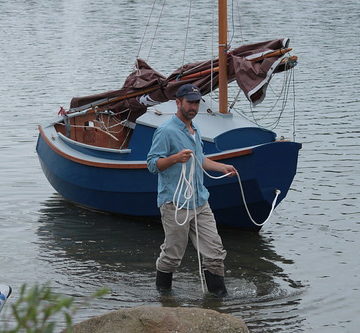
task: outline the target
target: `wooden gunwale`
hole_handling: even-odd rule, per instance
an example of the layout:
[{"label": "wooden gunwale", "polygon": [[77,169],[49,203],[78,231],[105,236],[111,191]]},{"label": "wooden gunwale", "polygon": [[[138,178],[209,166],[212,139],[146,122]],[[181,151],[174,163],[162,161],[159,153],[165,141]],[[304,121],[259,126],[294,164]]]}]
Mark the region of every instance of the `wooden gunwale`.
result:
[{"label": "wooden gunwale", "polygon": [[[118,163],[104,162],[97,162],[89,160],[82,159],[68,154],[62,151],[52,143],[45,133],[43,128],[39,124],[38,128],[42,138],[49,147],[56,153],[64,158],[80,164],[96,167],[102,168],[125,169],[147,169],[147,165],[145,161],[142,163],[131,163],[120,161]],[[249,155],[254,151],[250,148],[251,149],[246,149],[237,151],[233,151],[228,153],[220,153],[216,155],[209,156],[209,159],[216,161],[242,156]]]}]

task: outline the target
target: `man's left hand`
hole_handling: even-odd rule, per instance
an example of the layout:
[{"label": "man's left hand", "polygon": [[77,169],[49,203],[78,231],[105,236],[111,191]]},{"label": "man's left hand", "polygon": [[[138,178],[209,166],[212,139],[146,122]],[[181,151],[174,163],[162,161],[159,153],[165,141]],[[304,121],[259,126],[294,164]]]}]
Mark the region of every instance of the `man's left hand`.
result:
[{"label": "man's left hand", "polygon": [[225,174],[231,173],[228,175],[231,177],[232,177],[236,175],[237,171],[235,167],[231,165],[225,164],[223,164],[223,168],[222,172]]}]

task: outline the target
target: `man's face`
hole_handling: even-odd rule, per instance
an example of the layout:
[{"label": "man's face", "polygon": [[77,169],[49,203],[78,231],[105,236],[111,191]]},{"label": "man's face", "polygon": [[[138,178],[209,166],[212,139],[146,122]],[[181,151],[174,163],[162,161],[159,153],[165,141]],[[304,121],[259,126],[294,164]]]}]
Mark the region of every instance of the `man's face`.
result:
[{"label": "man's face", "polygon": [[177,100],[178,109],[183,117],[187,120],[191,120],[197,115],[199,108],[200,101],[189,101],[184,98]]}]

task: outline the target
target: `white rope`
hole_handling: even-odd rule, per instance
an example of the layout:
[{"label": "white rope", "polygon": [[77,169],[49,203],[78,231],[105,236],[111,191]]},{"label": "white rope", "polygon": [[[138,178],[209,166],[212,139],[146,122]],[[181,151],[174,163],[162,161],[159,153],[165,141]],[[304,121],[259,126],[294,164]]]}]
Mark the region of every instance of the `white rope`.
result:
[{"label": "white rope", "polygon": [[[175,191],[173,197],[173,203],[175,207],[175,220],[178,225],[181,226],[185,225],[187,223],[189,216],[189,210],[190,200],[192,199],[193,204],[195,227],[196,243],[198,262],[199,275],[201,283],[202,292],[205,293],[204,280],[202,272],[201,257],[199,246],[199,238],[197,217],[196,204],[196,195],[194,181],[195,168],[196,164],[195,161],[201,165],[193,153],[192,153],[190,158],[191,160],[189,174],[188,179],[186,176],[187,168],[186,163],[182,163],[182,167],[178,183]],[[183,222],[178,222],[178,211],[184,208],[186,205],[186,216]],[[185,200],[181,205],[180,203],[181,195],[182,193]],[[209,176],[213,178],[218,179],[225,177],[229,174],[218,177]],[[186,186],[183,193],[184,184]],[[202,167],[201,168],[205,171]]]},{"label": "white rope", "polygon": [[[193,203],[194,217],[195,225],[196,243],[198,262],[199,275],[201,283],[202,292],[205,293],[204,280],[202,272],[201,261],[201,257],[199,247],[199,241],[198,228],[196,207],[195,192],[194,179],[195,165],[194,156],[195,155],[191,154],[191,161],[189,173],[189,178],[186,177],[186,163],[183,162],[181,172],[177,186],[173,196],[173,203],[175,207],[175,220],[178,225],[181,226],[185,225],[188,221],[190,200],[192,199]],[[186,216],[183,222],[178,222],[178,211],[184,208],[186,204]],[[183,196],[185,200],[183,204],[180,205],[180,201],[182,190],[185,183],[186,185]]]},{"label": "white rope", "polygon": [[[278,197],[281,192],[279,189],[275,189],[275,197],[272,203],[272,206],[267,218],[261,223],[256,222],[251,215],[247,205],[245,196],[241,181],[240,175],[238,171],[236,171],[236,173],[242,197],[247,213],[251,221],[257,226],[262,226],[269,221],[275,207],[276,202]],[[232,173],[225,174],[221,176],[218,177],[212,176],[204,170],[201,165],[202,171],[209,177],[213,179],[220,179],[230,175]],[[200,162],[196,159],[196,160],[199,164],[200,166]]]},{"label": "white rope", "polygon": [[281,192],[279,189],[275,189],[275,197],[272,203],[272,206],[268,216],[262,223],[257,223],[252,217],[247,205],[243,189],[241,182],[240,176],[238,172],[236,172],[238,180],[240,187],[241,192],[244,204],[245,207],[248,215],[253,224],[260,227],[264,225],[267,223],[271,216],[275,207],[275,206],[277,199]]},{"label": "white rope", "polygon": [[[202,166],[202,165],[193,153],[191,153],[190,162],[190,168],[188,177],[186,177],[187,170],[186,163],[182,163],[181,173],[173,197],[173,202],[175,209],[175,222],[180,226],[184,226],[188,221],[190,208],[190,200],[192,200],[193,205],[196,239],[196,246],[197,250],[199,274],[203,293],[205,293],[201,262],[201,257],[199,247],[199,241],[197,217],[196,204],[196,194],[194,180],[196,162],[200,166],[204,173],[209,177],[213,179],[221,179],[232,174],[228,173],[220,176],[211,176]],[[247,205],[239,173],[236,172],[243,200],[247,213],[251,221],[257,226],[262,226],[267,223],[274,210],[277,199],[281,191],[277,189],[275,191],[275,197],[272,203],[272,206],[269,214],[263,223],[257,223],[252,217]],[[178,222],[178,212],[185,207],[186,205],[186,216],[183,222]],[[181,205],[181,194],[183,193],[184,202]]]}]

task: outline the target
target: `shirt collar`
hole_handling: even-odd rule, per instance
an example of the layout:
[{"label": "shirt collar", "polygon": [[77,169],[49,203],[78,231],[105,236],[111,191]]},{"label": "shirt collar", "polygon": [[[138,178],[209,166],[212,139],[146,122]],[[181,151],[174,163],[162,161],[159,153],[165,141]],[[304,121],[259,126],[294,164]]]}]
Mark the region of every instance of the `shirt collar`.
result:
[{"label": "shirt collar", "polygon": [[[178,127],[184,130],[187,130],[187,128],[184,122],[175,115],[173,115],[173,118],[175,122]],[[197,131],[198,130],[197,127],[193,121],[191,123],[192,128]]]}]

